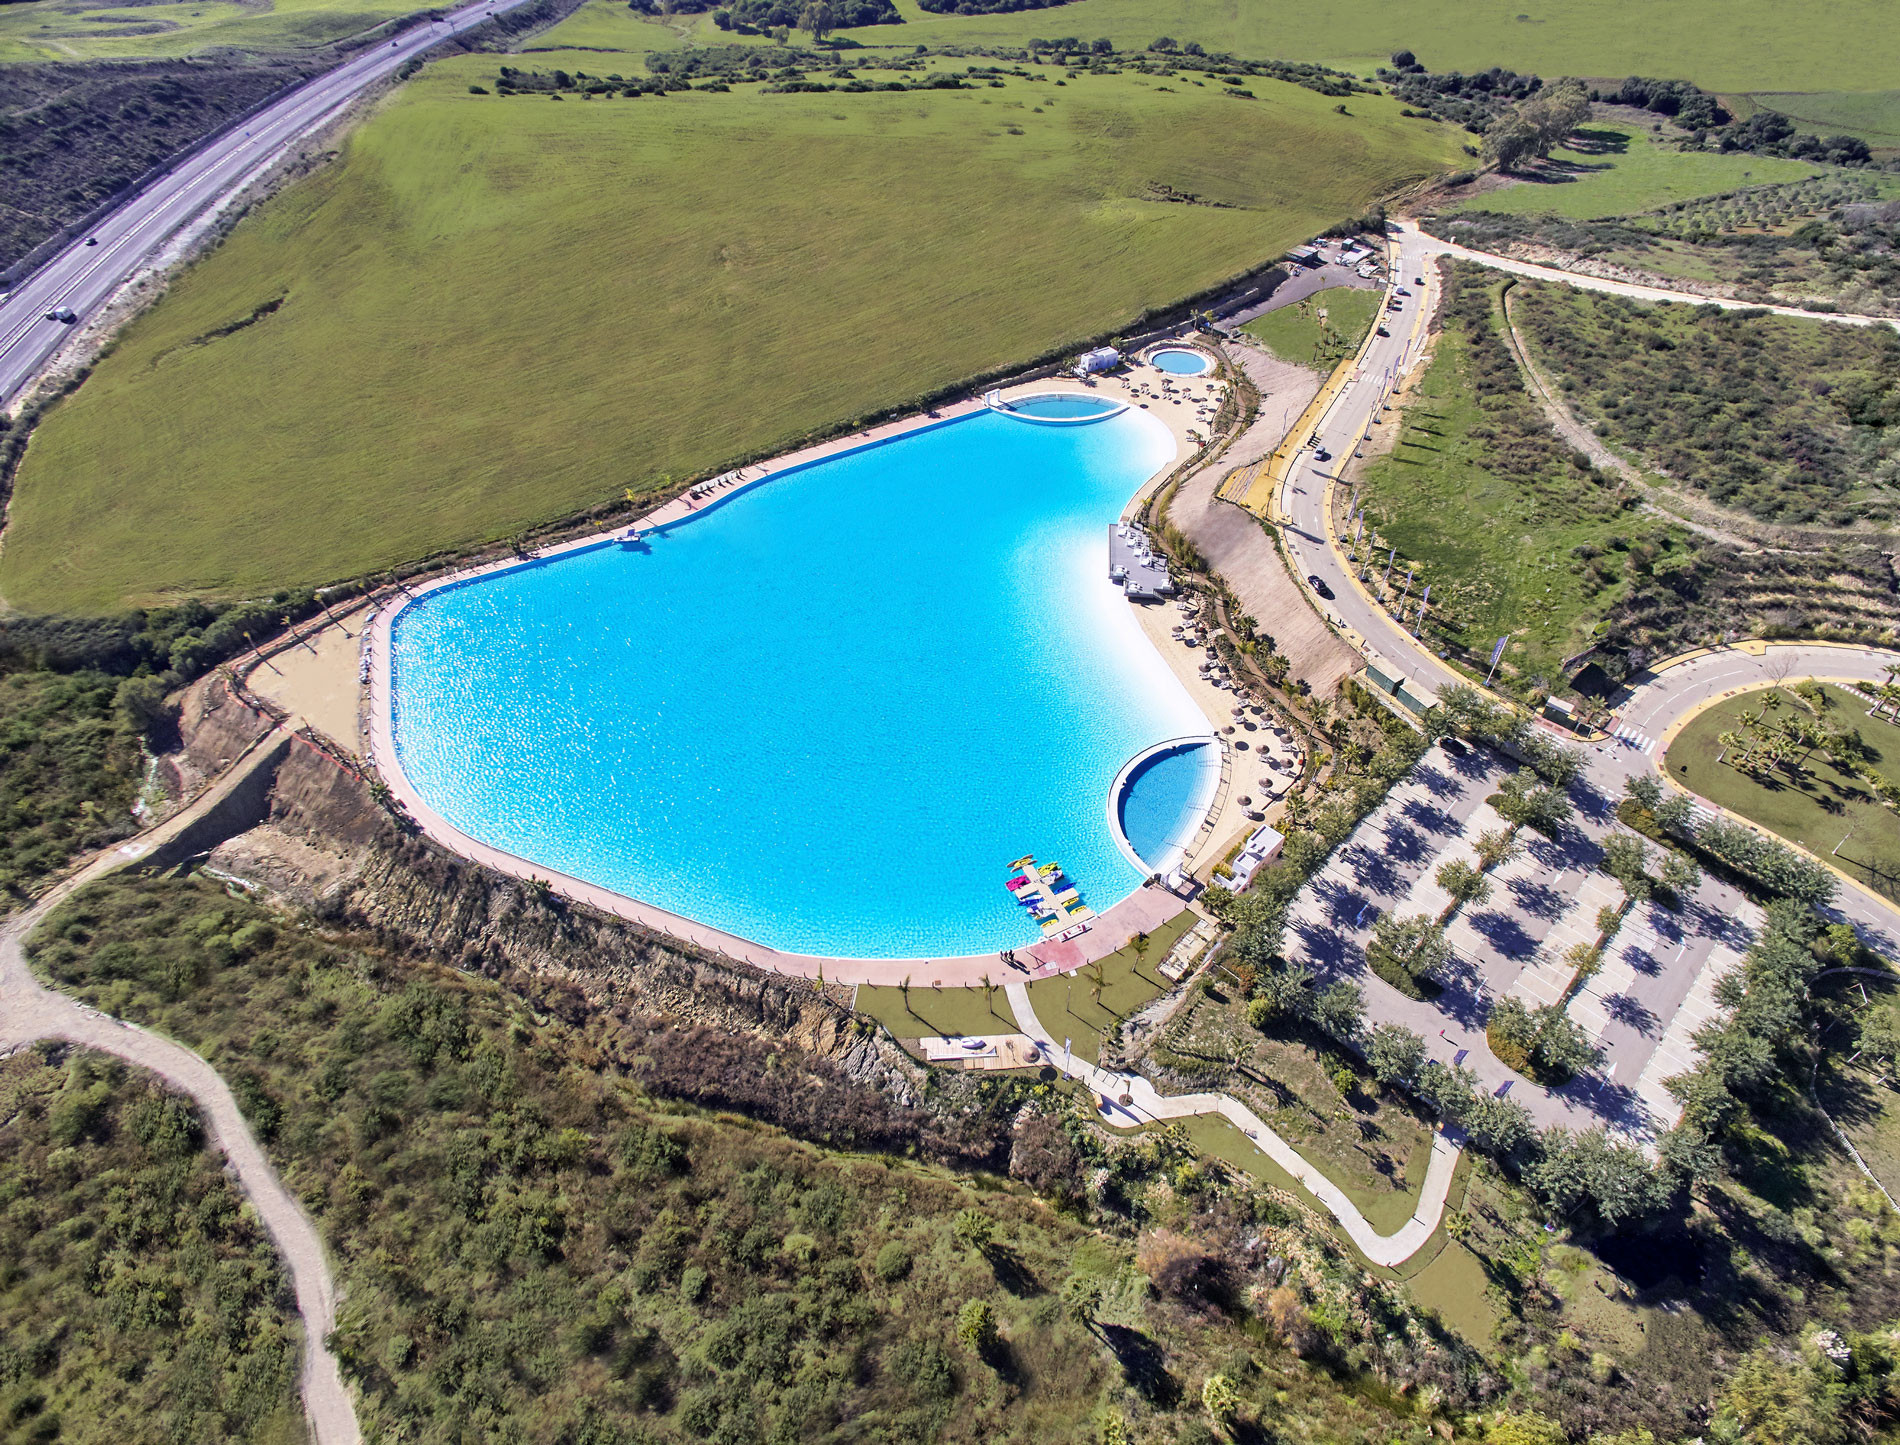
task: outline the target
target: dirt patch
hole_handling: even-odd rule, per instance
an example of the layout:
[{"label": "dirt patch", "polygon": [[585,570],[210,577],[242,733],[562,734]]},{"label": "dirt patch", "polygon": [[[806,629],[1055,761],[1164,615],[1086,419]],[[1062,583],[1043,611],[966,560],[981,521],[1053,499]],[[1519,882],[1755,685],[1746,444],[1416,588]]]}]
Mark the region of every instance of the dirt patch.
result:
[{"label": "dirt patch", "polygon": [[1206,469],[1187,480],[1170,503],[1168,519],[1185,533],[1240,600],[1241,606],[1289,659],[1292,678],[1304,680],[1317,696],[1330,696],[1342,680],[1360,667],[1359,655],[1336,636],[1310,604],[1304,587],[1291,575],[1266,524],[1241,507],[1215,498],[1219,482],[1236,466],[1250,465],[1271,454],[1316,394],[1321,380],[1313,370],[1278,360],[1258,347],[1233,345],[1227,353],[1241,365],[1262,396],[1260,414],[1229,451],[1227,466]]}]

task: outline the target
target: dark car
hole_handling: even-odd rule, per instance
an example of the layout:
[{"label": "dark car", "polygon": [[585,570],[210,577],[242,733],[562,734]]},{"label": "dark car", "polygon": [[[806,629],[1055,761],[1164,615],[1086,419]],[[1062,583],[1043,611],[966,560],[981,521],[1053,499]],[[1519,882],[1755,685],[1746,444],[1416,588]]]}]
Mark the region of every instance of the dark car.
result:
[{"label": "dark car", "polygon": [[1441,745],[1448,754],[1457,758],[1463,758],[1468,755],[1469,749],[1464,743],[1453,737],[1447,736],[1441,739]]},{"label": "dark car", "polygon": [[99,243],[97,237],[88,237],[85,243],[88,247],[97,246]]},{"label": "dark car", "polygon": [[1328,585],[1316,574],[1309,574],[1307,581],[1312,588],[1321,598],[1331,600],[1335,595]]},{"label": "dark car", "polygon": [[1389,337],[1391,333],[1387,327],[1383,325],[1376,326],[1376,335],[1383,337]]},{"label": "dark car", "polygon": [[1325,448],[1321,447],[1315,449],[1315,457],[1317,461],[1324,462],[1331,460],[1331,455]]},{"label": "dark car", "polygon": [[1421,287],[1425,284],[1422,276],[1417,276],[1415,279],[1414,284]]}]

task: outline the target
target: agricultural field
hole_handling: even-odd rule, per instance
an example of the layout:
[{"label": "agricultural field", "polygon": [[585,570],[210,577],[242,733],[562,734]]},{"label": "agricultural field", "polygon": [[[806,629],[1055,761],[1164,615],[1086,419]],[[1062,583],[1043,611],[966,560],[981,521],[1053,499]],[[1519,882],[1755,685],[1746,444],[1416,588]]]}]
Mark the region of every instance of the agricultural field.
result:
[{"label": "agricultural field", "polygon": [[262,4],[220,0],[178,0],[169,4],[96,5],[74,0],[29,0],[0,7],[0,62],[111,60],[184,57],[216,48],[278,53],[315,50],[415,11],[419,8],[406,0],[268,0]]},{"label": "agricultural field", "polygon": [[1822,26],[1803,8],[1766,0],[1677,0],[1662,25],[1647,0],[1561,0],[1527,11],[1520,0],[1387,0],[1352,10],[1349,20],[1336,9],[1235,4],[1228,0],[1082,0],[1050,10],[978,15],[933,14],[912,0],[898,0],[906,25],[845,32],[865,44],[1018,44],[1038,36],[1110,37],[1119,47],[1139,48],[1162,35],[1237,54],[1323,62],[1369,72],[1399,49],[1412,49],[1431,70],[1481,71],[1496,66],[1550,76],[1621,77],[1634,74],[1688,79],[1708,90],[1861,91],[1893,86],[1892,54],[1900,51],[1900,14],[1884,0],[1837,0]]},{"label": "agricultural field", "polygon": [[1536,176],[1465,200],[1454,209],[1527,216],[1547,213],[1578,220],[1628,215],[1751,185],[1796,182],[1823,174],[1823,168],[1807,162],[1746,154],[1680,151],[1637,124],[1594,121],[1571,138],[1570,144],[1556,148]]},{"label": "agricultural field", "polygon": [[1512,317],[1537,366],[1552,378],[1600,438],[1639,465],[1726,508],[1767,522],[1847,528],[1870,522],[1890,527],[1900,512],[1900,338],[1892,330],[1682,305],[1640,303],[1575,288],[1526,282],[1511,292]]},{"label": "agricultural field", "polygon": [[[1067,82],[1058,68],[965,89],[863,94],[767,94],[755,85],[634,100],[496,96],[496,59],[472,55],[433,66],[349,141],[341,162],[263,206],[134,325],[79,392],[44,420],[18,473],[0,589],[21,610],[97,612],[192,592],[223,595],[347,577],[541,523],[785,447],[817,431],[1085,341],[1257,265],[1452,157],[1450,137],[1368,97],[1338,115],[1330,98],[1292,84],[1256,80],[1256,101],[1124,75]],[[542,71],[600,69],[596,56],[532,56]]]},{"label": "agricultural field", "polygon": [[587,0],[577,10],[553,26],[531,38],[522,49],[527,56],[554,50],[621,51],[637,56],[656,51],[673,49],[698,39],[706,43],[730,43],[734,38],[713,30],[706,36],[697,33],[705,23],[705,16],[679,15],[665,21],[633,11],[623,0]]},{"label": "agricultural field", "polygon": [[1324,370],[1357,352],[1380,309],[1383,293],[1376,288],[1332,287],[1246,322],[1241,329],[1261,342],[1280,359]]},{"label": "agricultural field", "polygon": [[50,1043],[0,1058],[0,1256],[0,1411],[10,1441],[220,1440],[258,1445],[301,1445],[307,1438],[296,1390],[300,1336],[289,1284],[268,1234],[249,1211],[190,1103],[116,1060]]},{"label": "agricultural field", "polygon": [[[1751,735],[1749,717],[1770,728],[1784,717],[1808,717],[1809,709],[1791,693],[1770,688],[1729,698],[1696,715],[1670,742],[1664,764],[1670,776],[1691,791],[1809,849],[1889,898],[1900,898],[1900,817],[1877,800],[1867,779],[1829,755],[1828,748],[1799,749],[1784,763],[1760,762],[1747,772],[1732,764],[1746,744],[1725,744],[1723,738],[1746,739]],[[1860,763],[1900,788],[1900,727],[1886,718],[1870,717],[1871,702],[1839,687],[1822,688],[1826,701],[1819,716],[1822,725],[1857,734],[1864,751]]]}]

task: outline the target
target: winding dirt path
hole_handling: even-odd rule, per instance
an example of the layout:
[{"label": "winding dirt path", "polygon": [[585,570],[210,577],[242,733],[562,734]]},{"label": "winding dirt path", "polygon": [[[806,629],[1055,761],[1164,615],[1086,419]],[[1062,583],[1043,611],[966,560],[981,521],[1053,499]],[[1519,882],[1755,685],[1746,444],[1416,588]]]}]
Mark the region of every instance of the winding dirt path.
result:
[{"label": "winding dirt path", "polygon": [[215,784],[170,819],[130,841],[99,854],[0,929],[0,1054],[42,1039],[57,1039],[108,1053],[154,1074],[195,1101],[211,1137],[277,1246],[290,1273],[305,1335],[300,1388],[315,1445],[358,1445],[361,1439],[351,1398],[326,1339],[336,1324],[337,1292],[319,1235],[266,1157],[224,1080],[202,1057],[160,1035],[103,1014],[38,983],[26,960],[24,941],[48,915],[80,888],[136,861],[207,814],[269,759],[283,735],[275,730],[254,743]]}]

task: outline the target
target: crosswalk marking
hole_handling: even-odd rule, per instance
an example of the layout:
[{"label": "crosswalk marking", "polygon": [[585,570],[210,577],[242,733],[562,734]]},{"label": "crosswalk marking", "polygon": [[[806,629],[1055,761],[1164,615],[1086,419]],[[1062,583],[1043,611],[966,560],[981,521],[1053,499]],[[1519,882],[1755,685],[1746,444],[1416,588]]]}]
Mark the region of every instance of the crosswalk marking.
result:
[{"label": "crosswalk marking", "polygon": [[1655,746],[1654,740],[1620,722],[1613,730],[1614,736],[1645,755],[1651,754]]}]

